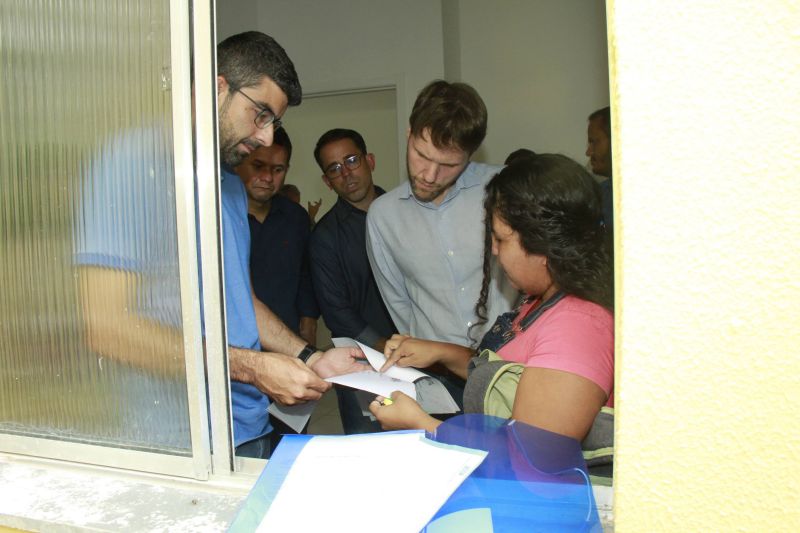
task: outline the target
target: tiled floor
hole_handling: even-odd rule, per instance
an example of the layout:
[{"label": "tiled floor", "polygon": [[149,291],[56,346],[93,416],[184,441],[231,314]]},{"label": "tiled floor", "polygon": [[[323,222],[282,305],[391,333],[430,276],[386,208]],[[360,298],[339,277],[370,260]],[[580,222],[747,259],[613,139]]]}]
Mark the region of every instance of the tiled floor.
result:
[{"label": "tiled floor", "polygon": [[[336,435],[343,434],[343,430],[339,413],[337,399],[333,387],[322,397],[311,416],[307,430],[307,434],[319,434]],[[330,331],[325,324],[323,319],[318,320],[317,341],[317,346],[324,350],[332,347],[331,336]]]},{"label": "tiled floor", "polygon": [[337,400],[335,392],[333,388],[326,392],[318,403],[310,419],[308,427],[308,434],[315,434],[338,435],[343,434],[342,424],[339,413]]}]

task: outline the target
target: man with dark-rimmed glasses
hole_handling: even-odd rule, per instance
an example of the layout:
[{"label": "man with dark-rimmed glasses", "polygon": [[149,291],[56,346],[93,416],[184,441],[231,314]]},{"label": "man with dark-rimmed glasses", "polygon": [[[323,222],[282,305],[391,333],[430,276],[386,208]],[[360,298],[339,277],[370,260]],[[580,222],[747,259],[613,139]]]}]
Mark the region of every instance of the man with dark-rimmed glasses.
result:
[{"label": "man with dark-rimmed glasses", "polygon": [[[337,202],[316,225],[309,243],[309,257],[315,293],[325,322],[334,337],[349,337],[382,351],[385,341],[396,331],[376,285],[367,257],[365,236],[367,211],[374,200],[385,192],[373,183],[372,172],[375,167],[375,156],[368,152],[364,139],[358,132],[348,129],[332,129],[322,135],[316,144],[314,156],[322,171],[322,181],[339,196]],[[348,434],[379,431],[381,426],[362,415],[354,390],[336,387],[344,431]]]},{"label": "man with dark-rimmed glasses", "polygon": [[[225,266],[226,314],[228,329],[232,402],[237,455],[266,457],[277,440],[268,438],[272,429],[266,416],[267,395],[281,403],[289,405],[317,399],[331,386],[321,378],[350,372],[360,367],[349,353],[333,350],[324,354],[293,332],[265,305],[253,294],[249,266],[250,249],[247,193],[242,181],[233,169],[258,147],[272,145],[274,130],[281,125],[281,118],[289,105],[298,105],[301,100],[301,90],[293,64],[280,46],[269,37],[258,32],[247,32],[226,39],[218,47],[218,88],[220,150],[223,163],[222,176],[223,237]],[[231,334],[232,324],[236,329],[236,338]]]},{"label": "man with dark-rimmed glasses", "polygon": [[[270,397],[283,404],[293,404],[317,399],[331,386],[321,378],[358,369],[353,352],[330,351],[323,354],[293,333],[253,295],[249,269],[250,249],[246,192],[241,181],[231,168],[260,145],[272,145],[274,129],[288,107],[301,103],[301,89],[293,64],[282,47],[270,37],[260,32],[247,32],[227,38],[217,48],[217,77],[220,156],[222,161],[221,190],[226,329],[229,346],[233,431],[237,455],[266,458],[271,454],[273,432],[266,412]],[[177,252],[170,249],[168,221],[175,218],[168,208],[172,178],[170,135],[153,126],[119,133],[109,144],[86,186],[77,219],[84,221],[76,252],[87,345],[99,356],[124,362],[126,375],[136,371],[129,387],[135,397],[153,394],[153,383],[185,375],[179,297],[173,273]],[[184,435],[175,442],[186,443],[186,425],[171,424],[165,428],[156,428],[158,433]],[[173,386],[163,397],[171,402],[181,389]],[[124,194],[131,190],[144,192],[135,196]],[[125,169],[125,180],[119,180],[120,169]],[[159,404],[159,396],[149,403]],[[118,228],[110,235],[108,227]]]}]

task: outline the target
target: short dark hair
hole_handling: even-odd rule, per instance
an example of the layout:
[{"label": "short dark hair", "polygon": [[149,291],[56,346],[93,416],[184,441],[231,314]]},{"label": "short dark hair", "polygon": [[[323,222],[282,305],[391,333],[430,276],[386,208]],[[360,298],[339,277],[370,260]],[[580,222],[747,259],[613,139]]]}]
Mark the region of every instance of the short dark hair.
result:
[{"label": "short dark hair", "polygon": [[521,246],[529,254],[538,254],[547,257],[547,268],[553,280],[563,292],[598,304],[609,309],[613,309],[613,283],[610,240],[602,221],[601,193],[598,184],[583,166],[565,156],[557,154],[539,154],[534,157],[517,159],[494,176],[486,186],[484,205],[485,216],[484,277],[476,312],[480,318],[479,323],[486,323],[486,305],[491,274],[492,244],[492,216],[496,215],[518,233]]},{"label": "short dark hair", "polygon": [[409,119],[410,133],[419,138],[425,129],[429,129],[430,139],[434,146],[441,149],[455,147],[471,155],[479,148],[486,135],[488,115],[484,102],[474,88],[464,83],[451,83],[441,80],[437,80],[428,84],[419,94],[415,102]]},{"label": "short dark hair", "polygon": [[296,185],[287,183],[281,187],[281,189],[277,192],[283,196],[287,196],[290,194],[296,194],[299,198],[300,194],[299,188]]},{"label": "short dark hair", "polygon": [[367,154],[367,148],[363,137],[356,131],[351,129],[335,128],[324,133],[317,141],[314,151],[314,157],[323,172],[325,171],[320,158],[321,149],[326,145],[344,139],[351,139],[362,154]]},{"label": "short dark hair", "polygon": [[519,148],[519,149],[512,151],[506,158],[504,162],[505,165],[508,165],[515,161],[524,158],[536,157],[536,153],[530,149],[524,148]]},{"label": "short dark hair", "polygon": [[217,73],[225,78],[231,90],[258,85],[264,77],[270,78],[286,95],[290,106],[300,105],[302,98],[302,90],[293,64],[286,52],[272,37],[258,31],[250,31],[231,36],[219,43],[217,50]]},{"label": "short dark hair", "polygon": [[609,139],[611,139],[611,118],[610,107],[608,106],[597,110],[590,114],[587,120],[589,121],[598,120],[601,126]]},{"label": "short dark hair", "polygon": [[287,154],[287,164],[290,162],[292,153],[292,144],[288,133],[285,128],[281,127],[274,131],[273,138],[273,145],[282,147],[286,150]]}]

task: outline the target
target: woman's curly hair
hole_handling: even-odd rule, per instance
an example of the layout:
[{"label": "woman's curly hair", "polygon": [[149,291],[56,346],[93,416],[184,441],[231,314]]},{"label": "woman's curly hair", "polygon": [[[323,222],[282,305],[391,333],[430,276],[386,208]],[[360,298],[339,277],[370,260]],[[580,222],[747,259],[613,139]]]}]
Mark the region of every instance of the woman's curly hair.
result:
[{"label": "woman's curly hair", "polygon": [[486,306],[491,278],[492,254],[492,217],[497,216],[519,234],[521,246],[527,253],[546,256],[548,269],[553,280],[562,291],[613,310],[613,282],[610,239],[602,222],[602,214],[600,190],[596,181],[582,166],[566,156],[555,154],[541,154],[512,162],[487,183],[484,203],[485,219],[485,234],[482,289],[475,309],[479,319],[478,325],[486,322]]}]

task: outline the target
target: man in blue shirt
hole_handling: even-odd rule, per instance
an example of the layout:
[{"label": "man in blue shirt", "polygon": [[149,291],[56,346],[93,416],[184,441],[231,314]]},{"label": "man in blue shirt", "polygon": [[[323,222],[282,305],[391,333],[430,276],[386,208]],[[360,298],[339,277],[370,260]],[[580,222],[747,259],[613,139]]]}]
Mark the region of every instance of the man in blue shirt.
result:
[{"label": "man in blue shirt", "polygon": [[317,321],[319,313],[309,270],[307,248],[310,231],[309,216],[300,205],[283,196],[279,192],[289,170],[292,151],[291,141],[285,128],[275,131],[272,146],[261,146],[236,168],[248,194],[248,218],[251,240],[250,271],[256,297],[263,302],[294,332],[301,336],[307,343],[316,344]]},{"label": "man in blue shirt", "polygon": [[[317,399],[331,386],[321,378],[360,369],[352,350],[332,350],[324,354],[291,332],[263,303],[253,296],[249,270],[250,239],[247,218],[247,197],[243,184],[232,169],[259,146],[272,144],[274,130],[288,107],[301,103],[301,89],[293,64],[279,44],[261,32],[247,32],[230,37],[219,44],[217,53],[219,142],[222,162],[221,185],[223,250],[226,314],[234,435],[237,455],[268,457],[271,451],[270,433],[272,429],[267,418],[268,395],[283,404],[294,404]],[[155,128],[140,135],[119,135],[123,148],[101,155],[101,166],[112,172],[89,182],[81,219],[85,226],[77,230],[78,252],[76,256],[89,346],[97,353],[161,375],[184,374],[182,340],[173,303],[171,312],[163,310],[167,302],[159,286],[160,270],[168,270],[177,256],[172,252],[158,254],[165,228],[158,227],[159,218],[147,219],[148,212],[160,209],[168,214],[170,198],[140,197],[144,203],[162,202],[156,205],[132,205],[128,192],[138,193],[136,183],[146,191],[155,190],[150,184],[170,182],[172,171],[168,154],[148,170],[135,156],[142,151],[136,147],[158,145]],[[94,185],[105,194],[92,196]],[[160,256],[165,265],[150,260]],[[143,302],[150,302],[152,310],[143,308]],[[124,209],[124,217],[118,217],[117,209]],[[130,276],[129,272],[140,272],[142,277]]]}]

